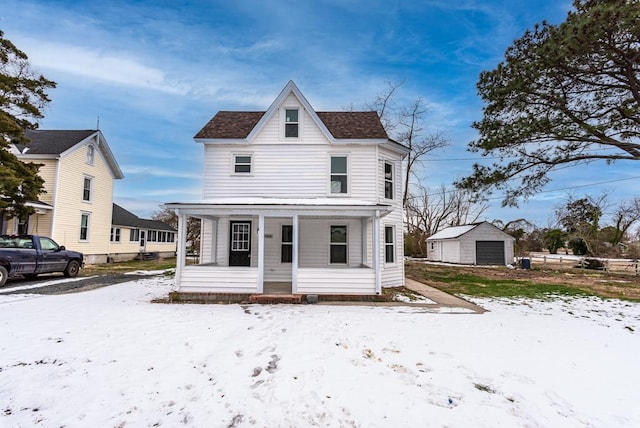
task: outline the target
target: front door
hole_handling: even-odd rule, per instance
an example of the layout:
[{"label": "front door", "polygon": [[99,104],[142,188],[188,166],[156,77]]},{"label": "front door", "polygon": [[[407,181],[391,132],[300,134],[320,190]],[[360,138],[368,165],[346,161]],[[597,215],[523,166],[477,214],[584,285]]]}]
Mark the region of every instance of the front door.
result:
[{"label": "front door", "polygon": [[230,249],[229,266],[250,266],[251,222],[249,221],[235,221],[230,223]]}]

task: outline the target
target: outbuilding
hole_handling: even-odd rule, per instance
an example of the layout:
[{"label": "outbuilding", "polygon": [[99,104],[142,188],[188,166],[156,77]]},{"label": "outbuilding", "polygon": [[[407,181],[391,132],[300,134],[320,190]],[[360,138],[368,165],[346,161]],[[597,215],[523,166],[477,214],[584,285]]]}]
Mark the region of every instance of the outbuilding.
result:
[{"label": "outbuilding", "polygon": [[428,260],[464,264],[487,265],[505,265],[513,262],[514,250],[514,238],[500,229],[488,222],[483,222],[465,225],[449,227],[438,232],[427,239]]}]

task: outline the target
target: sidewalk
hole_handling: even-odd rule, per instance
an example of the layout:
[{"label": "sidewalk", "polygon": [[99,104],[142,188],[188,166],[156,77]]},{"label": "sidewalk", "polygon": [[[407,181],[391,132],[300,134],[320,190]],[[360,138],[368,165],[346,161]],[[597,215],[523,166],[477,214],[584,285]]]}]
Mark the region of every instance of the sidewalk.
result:
[{"label": "sidewalk", "polygon": [[436,303],[438,307],[453,308],[463,308],[481,314],[487,311],[485,309],[475,304],[463,299],[454,296],[427,285],[405,277],[405,287],[428,298]]}]

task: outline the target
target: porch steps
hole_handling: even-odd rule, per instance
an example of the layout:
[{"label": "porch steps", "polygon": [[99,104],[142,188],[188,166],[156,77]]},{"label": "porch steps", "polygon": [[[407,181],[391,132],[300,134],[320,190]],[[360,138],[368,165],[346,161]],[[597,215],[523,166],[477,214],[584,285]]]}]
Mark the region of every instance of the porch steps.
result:
[{"label": "porch steps", "polygon": [[302,304],[303,295],[299,294],[253,294],[249,296],[249,303],[270,304],[277,304],[281,303],[286,304]]}]

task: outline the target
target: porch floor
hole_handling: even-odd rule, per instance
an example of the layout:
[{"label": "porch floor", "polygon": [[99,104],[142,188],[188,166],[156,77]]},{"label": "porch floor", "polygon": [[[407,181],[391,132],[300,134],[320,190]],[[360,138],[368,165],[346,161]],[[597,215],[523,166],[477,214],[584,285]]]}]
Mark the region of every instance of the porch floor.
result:
[{"label": "porch floor", "polygon": [[288,294],[288,295],[292,294],[292,282],[264,282],[263,287],[263,293],[266,294]]}]

